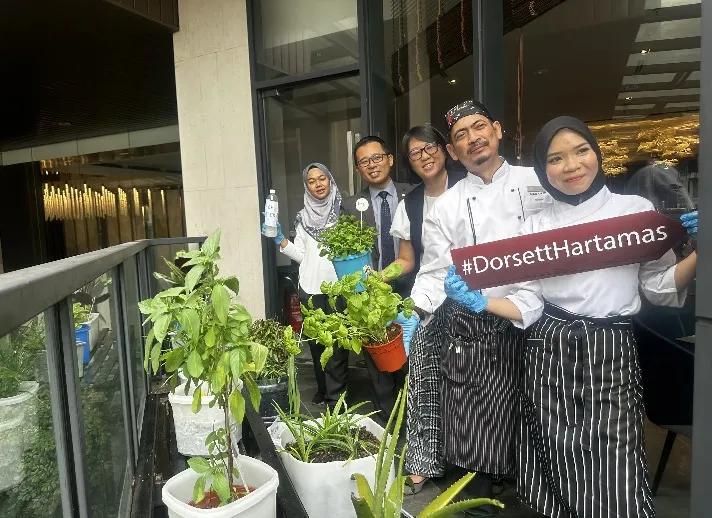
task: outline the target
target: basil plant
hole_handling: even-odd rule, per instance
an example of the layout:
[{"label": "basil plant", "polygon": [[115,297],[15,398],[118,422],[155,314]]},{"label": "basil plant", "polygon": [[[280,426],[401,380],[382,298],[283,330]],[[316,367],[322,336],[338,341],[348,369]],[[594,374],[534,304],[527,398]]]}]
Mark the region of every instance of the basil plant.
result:
[{"label": "basil plant", "polygon": [[[153,325],[146,339],[144,369],[156,373],[162,365],[171,376],[169,380],[172,390],[178,385],[177,371],[181,371],[188,380],[184,388],[185,395],[194,387],[192,410],[196,413],[201,410],[203,392],[213,396],[210,406],[218,405],[223,411],[225,427],[208,438],[211,457],[207,462],[203,459],[191,459],[188,464],[200,475],[194,489],[194,502],[204,499],[206,484],[219,495],[222,504],[228,503],[239,497],[235,490],[234,477],[239,475],[233,465],[230,414],[238,424],[244,419],[246,405],[238,380],[243,381],[255,410],[260,406],[260,393],[254,379],[263,369],[268,352],[267,347],[250,340],[252,319],[246,308],[231,299],[239,293],[239,280],[235,277],[219,277],[220,228],[208,237],[199,250],[178,252],[177,257],[185,261],[180,269],[171,264],[172,277],[156,276],[174,285],[139,304],[140,310]],[[165,348],[164,341],[171,343]]]}]

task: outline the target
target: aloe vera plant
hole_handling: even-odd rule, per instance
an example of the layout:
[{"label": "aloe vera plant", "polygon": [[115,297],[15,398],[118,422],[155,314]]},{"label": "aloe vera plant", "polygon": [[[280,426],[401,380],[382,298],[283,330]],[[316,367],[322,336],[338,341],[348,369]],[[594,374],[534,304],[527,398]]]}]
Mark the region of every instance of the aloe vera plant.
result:
[{"label": "aloe vera plant", "polygon": [[[352,494],[352,502],[358,518],[400,518],[403,504],[405,483],[411,483],[403,473],[403,466],[407,445],[403,446],[398,463],[398,467],[395,479],[389,488],[387,485],[388,477],[393,468],[397,443],[406,408],[406,388],[398,394],[394,408],[389,419],[383,439],[380,445],[376,463],[375,488],[372,489],[366,478],[361,473],[352,476],[356,483],[359,496]],[[504,508],[504,504],[495,499],[481,498],[452,502],[459,493],[474,477],[475,473],[468,473],[452,485],[431,502],[418,514],[416,518],[446,518],[468,509],[488,505]]]}]

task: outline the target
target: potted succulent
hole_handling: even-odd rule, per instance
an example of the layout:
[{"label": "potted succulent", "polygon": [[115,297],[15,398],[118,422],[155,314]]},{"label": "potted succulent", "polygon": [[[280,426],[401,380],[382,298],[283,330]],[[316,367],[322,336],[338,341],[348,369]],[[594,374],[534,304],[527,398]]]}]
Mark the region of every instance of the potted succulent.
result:
[{"label": "potted succulent", "polygon": [[[399,518],[405,514],[402,508],[405,484],[411,480],[402,473],[407,444],[404,444],[400,454],[395,480],[391,480],[393,471],[397,444],[406,409],[406,388],[399,393],[387,425],[385,437],[379,448],[375,465],[375,475],[369,478],[362,473],[355,472],[352,477],[357,487],[358,495],[352,493],[351,499],[357,518]],[[451,502],[476,474],[469,473],[456,482],[431,502],[418,514],[416,518],[447,518],[469,509],[488,505],[504,508],[503,504],[497,500],[485,498],[463,500],[453,503]]]},{"label": "potted succulent", "polygon": [[250,334],[250,338],[253,342],[260,343],[268,349],[267,356],[262,371],[257,375],[255,380],[262,396],[259,411],[260,415],[264,418],[272,420],[277,416],[275,405],[286,408],[289,403],[288,390],[288,379],[290,362],[300,351],[297,340],[290,326],[285,326],[274,320],[268,319],[253,322]]},{"label": "potted succulent", "polygon": [[349,215],[341,215],[333,226],[327,228],[321,233],[318,245],[320,249],[320,256],[326,256],[332,261],[338,280],[353,272],[362,271],[366,267],[371,265],[371,253],[377,234],[376,229]]},{"label": "potted succulent", "polygon": [[[342,296],[346,301],[345,311],[326,314],[322,309],[315,309],[310,300],[302,309],[304,314],[303,333],[325,347],[321,357],[321,363],[324,367],[332,355],[334,344],[358,354],[363,346],[371,355],[378,369],[384,372],[393,372],[401,368],[406,360],[401,327],[393,322],[401,310],[407,318],[411,315],[414,305],[411,298],[402,299],[384,279],[399,276],[401,265],[393,264],[384,269],[383,274],[371,270],[363,279],[359,272],[352,273],[335,282],[322,284],[321,291],[328,296],[331,307],[336,309],[336,300]],[[357,284],[362,284],[364,288],[360,293],[355,290]]]},{"label": "potted succulent", "polygon": [[344,393],[332,409],[327,408],[317,420],[311,416],[293,412],[288,414],[278,407],[279,419],[269,430],[278,449],[281,460],[309,517],[344,518],[354,516],[349,494],[357,489],[351,476],[354,472],[365,473],[371,484],[375,482],[376,455],[384,435],[384,429],[369,418],[373,413],[361,415],[357,412],[366,402],[348,407]]},{"label": "potted succulent", "polygon": [[[240,382],[244,383],[252,405],[259,409],[260,393],[254,378],[263,368],[268,351],[263,345],[250,341],[251,318],[245,307],[232,301],[232,297],[238,294],[239,284],[237,277],[218,277],[220,229],[207,238],[199,250],[178,253],[179,257],[187,260],[182,267],[189,268],[182,285],[172,287],[141,303],[139,307],[153,325],[146,338],[144,367],[156,373],[161,365],[170,373],[169,383],[174,390],[179,382],[177,372],[181,369],[187,379],[182,392],[187,395],[193,387],[192,412],[200,412],[204,392],[212,397],[209,406],[217,406],[222,412],[222,427],[210,433],[205,440],[209,455],[208,459],[196,456],[188,461],[190,468],[166,481],[162,494],[171,516],[182,517],[218,515],[222,518],[237,516],[274,516],[276,512],[277,473],[261,461],[235,454],[234,426],[230,422],[241,423],[245,415],[246,401],[240,388]],[[170,329],[175,331],[170,339],[178,346],[163,352],[163,342]],[[212,510],[206,513],[198,508]]]}]

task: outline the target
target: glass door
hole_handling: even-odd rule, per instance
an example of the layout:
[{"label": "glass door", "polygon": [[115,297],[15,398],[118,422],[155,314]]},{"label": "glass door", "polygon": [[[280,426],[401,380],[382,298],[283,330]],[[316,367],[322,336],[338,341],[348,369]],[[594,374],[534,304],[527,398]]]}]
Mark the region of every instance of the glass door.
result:
[{"label": "glass door", "polygon": [[[348,77],[303,85],[269,90],[262,94],[266,132],[265,147],[265,156],[271,184],[264,187],[275,189],[279,199],[279,217],[285,236],[292,232],[296,215],[303,206],[304,189],[301,174],[304,167],[311,162],[321,162],[330,169],[343,197],[349,196],[361,188],[360,179],[353,166],[352,149],[360,137],[361,114],[360,105],[360,86],[358,77]],[[277,266],[287,266],[290,260],[282,254],[277,254]]]}]

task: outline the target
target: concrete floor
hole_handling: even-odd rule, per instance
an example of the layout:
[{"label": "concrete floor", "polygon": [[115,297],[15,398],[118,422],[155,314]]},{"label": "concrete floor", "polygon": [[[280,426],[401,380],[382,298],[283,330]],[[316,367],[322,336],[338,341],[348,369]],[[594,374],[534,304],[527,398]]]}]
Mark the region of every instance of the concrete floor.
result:
[{"label": "concrete floor", "polygon": [[[678,436],[668,463],[657,495],[654,499],[658,518],[689,518],[689,509],[691,454],[692,447],[690,439]],[[311,400],[316,391],[316,384],[311,358],[307,350],[298,357],[298,379],[303,402],[310,414],[318,416],[323,407],[311,405]],[[359,358],[352,355],[349,377],[348,402],[351,404],[372,399],[367,371]],[[505,518],[536,518],[542,516],[518,500],[516,491],[505,483],[503,492],[497,497],[506,505],[505,510],[499,515]],[[656,470],[666,435],[666,431],[646,421],[645,431],[649,470],[652,478]],[[420,494],[406,497],[404,509],[414,516],[440,493],[436,484],[426,484]]]}]

